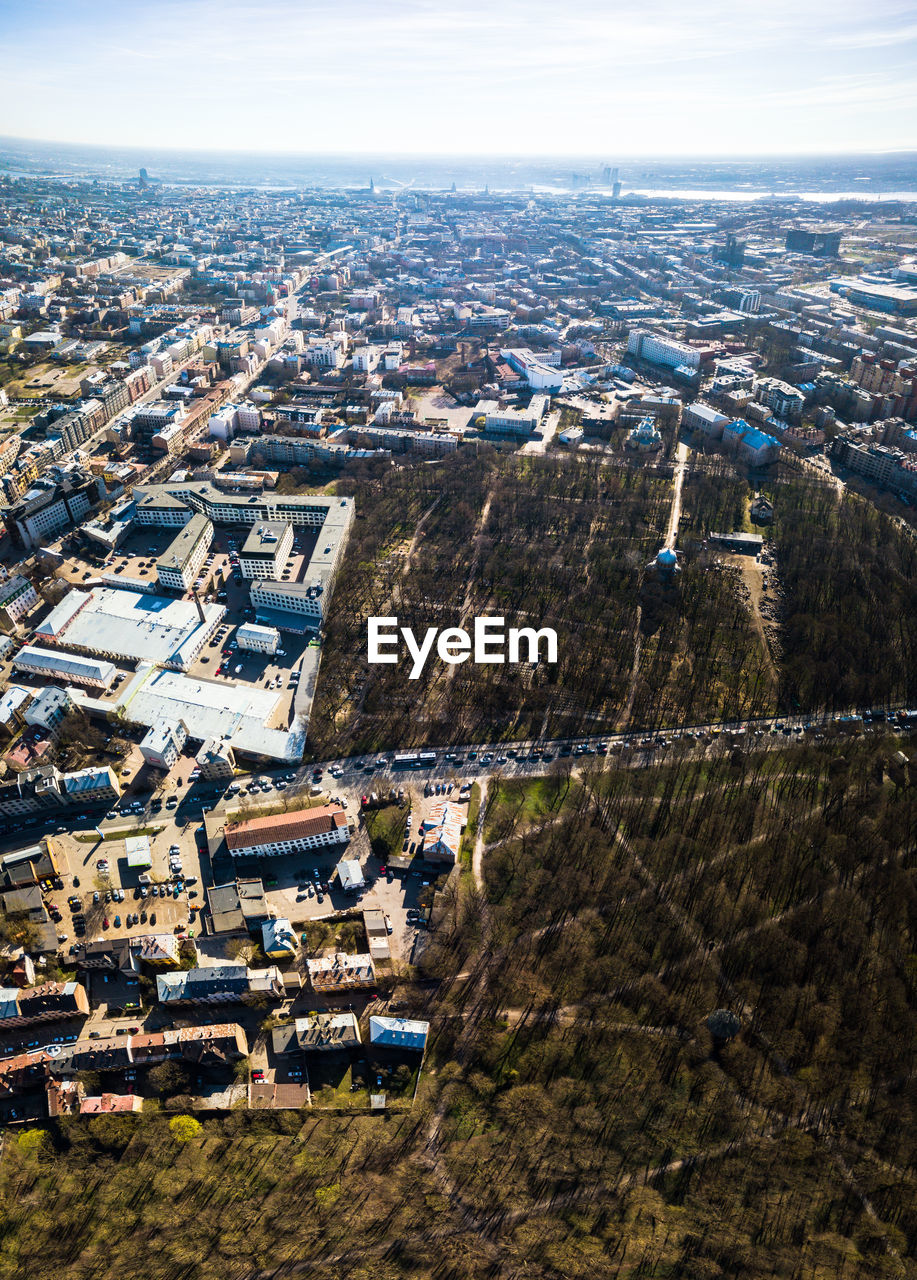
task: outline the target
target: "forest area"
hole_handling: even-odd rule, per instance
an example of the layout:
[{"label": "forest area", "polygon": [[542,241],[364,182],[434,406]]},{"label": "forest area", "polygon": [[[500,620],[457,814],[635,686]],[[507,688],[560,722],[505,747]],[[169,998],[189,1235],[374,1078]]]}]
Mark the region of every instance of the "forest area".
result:
[{"label": "forest area", "polygon": [[726,749],[654,770],[556,768],[545,780],[492,785],[485,817],[484,887],[467,874],[450,881],[410,1010],[432,1022],[432,1041],[414,1110],[390,1116],[231,1112],[179,1128],[164,1115],[70,1119],[6,1136],[0,1171],[0,1278],[135,1276],[140,1253],[147,1280],[421,1279],[623,1276],[842,1278],[907,1277],[917,1267],[917,892],[917,791],[893,763],[894,740],[875,737],[747,755]]},{"label": "forest area", "polygon": [[[894,521],[855,495],[843,495],[789,463],[778,469],[769,487],[775,506],[774,525],[765,533],[775,556],[781,595],[774,653],[768,653],[753,622],[739,572],[705,542],[710,531],[742,529],[750,491],[747,478],[723,457],[694,455],[685,481],[680,571],[672,582],[647,569],[661,544],[672,500],[672,482],[663,475],[594,458],[512,456],[485,449],[479,456],[451,458],[445,465],[398,469],[338,485],[356,498],[357,518],[331,610],[309,740],[317,757],[395,747],[607,732],[626,726],[636,731],[766,715],[913,702],[917,697],[917,642],[911,621],[917,614],[917,545]],[[531,667],[428,664],[418,681],[408,679],[408,665],[370,666],[366,660],[366,618],[371,615],[394,616],[421,637],[427,627],[467,626],[475,616],[503,615],[507,626],[553,627],[558,634],[559,662]]]}]

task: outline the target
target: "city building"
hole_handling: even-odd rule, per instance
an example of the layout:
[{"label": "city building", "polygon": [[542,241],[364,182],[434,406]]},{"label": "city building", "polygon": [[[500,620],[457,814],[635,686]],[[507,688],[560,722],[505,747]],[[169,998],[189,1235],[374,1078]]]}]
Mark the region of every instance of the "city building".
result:
[{"label": "city building", "polygon": [[368,954],[353,954],[337,953],[332,956],[326,956],[306,960],[307,973],[311,987],[317,993],[332,993],[340,990],[372,988],[376,984],[375,972],[372,957]]},{"label": "city building", "polygon": [[212,886],[206,889],[212,933],[250,933],[258,931],[270,917],[262,880],[258,878],[247,878],[222,885]]},{"label": "city building", "polygon": [[88,476],[78,471],[74,471],[56,480],[44,477],[38,478],[20,500],[3,511],[3,521],[14,545],[29,550],[46,543],[63,531],[79,526],[94,506],[104,495],[104,484],[101,477]]},{"label": "city building", "polygon": [[106,587],[95,587],[87,592],[73,588],[34,631],[35,639],[96,657],[161,665],[176,670],[184,670],[191,666],[226,613],[222,605],[211,603],[206,604]]},{"label": "city building", "polygon": [[250,591],[250,597],[260,623],[280,630],[301,633],[310,630],[318,630],[322,626],[327,600],[322,582],[285,582],[273,580],[255,579]]},{"label": "city building", "polygon": [[268,654],[275,654],[280,646],[280,632],[275,628],[262,626],[250,623],[244,623],[237,629],[236,638],[239,649],[243,650]]},{"label": "city building", "polygon": [[50,1022],[55,1022],[80,1016],[88,1016],[90,1009],[87,992],[81,983],[73,981],[66,982],[52,981],[33,987],[12,987],[0,988],[0,1028],[9,1029]]},{"label": "city building", "polygon": [[245,964],[228,962],[206,967],[157,974],[157,1000],[163,1005],[233,1003],[265,999],[279,999],[283,994],[283,981],[278,969],[272,966],[261,970],[249,969]]},{"label": "city building", "polygon": [[22,717],[27,725],[36,726],[55,736],[74,704],[67,691],[56,686],[49,685],[40,690]]},{"label": "city building", "polygon": [[272,918],[265,921],[262,925],[262,950],[269,959],[280,961],[290,961],[297,955],[298,943],[296,935],[289,920],[282,918]]},{"label": "city building", "polygon": [[279,579],[292,549],[294,536],[292,524],[288,522],[265,522],[254,525],[246,537],[239,554],[239,561],[242,574],[245,578]]},{"label": "city building", "polygon": [[549,403],[547,396],[535,395],[526,410],[503,409],[496,400],[480,400],[472,413],[472,423],[481,430],[491,434],[524,437],[530,436],[539,426]]},{"label": "city building", "polygon": [[432,804],[421,826],[423,857],[429,861],[453,865],[458,859],[464,822],[461,809],[447,800]]},{"label": "city building", "polygon": [[755,398],[775,413],[778,417],[788,421],[798,421],[801,417],[805,402],[805,394],[797,388],[776,378],[761,378],[755,383]]},{"label": "city building", "polygon": [[31,582],[20,575],[13,575],[0,584],[0,626],[5,620],[8,626],[14,626],[26,614],[39,603],[39,596]]},{"label": "city building", "polygon": [[698,431],[712,439],[722,439],[723,429],[730,420],[727,415],[721,413],[706,404],[696,402],[684,407],[682,415],[682,425],[692,431]]},{"label": "city building", "polygon": [[671,338],[640,329],[634,329],[629,336],[627,350],[629,354],[652,363],[674,368],[684,366],[695,370],[699,368],[702,358],[702,350]]},{"label": "city building", "polygon": [[345,810],[334,804],[251,819],[239,822],[226,821],[224,830],[226,846],[233,857],[261,856],[273,856],[348,843],[351,834]]},{"label": "city building", "polygon": [[139,744],[139,749],[146,764],[152,768],[167,771],[176,763],[184,747],[188,736],[186,727],[181,720],[162,722],[151,727]]},{"label": "city building", "polygon": [[628,432],[625,438],[625,448],[635,451],[647,453],[661,450],[664,442],[653,417],[648,415],[644,418]]},{"label": "city building", "polygon": [[209,737],[204,741],[200,750],[195,758],[197,766],[200,770],[202,778],[209,781],[233,777],[235,772],[235,756],[228,740]]},{"label": "city building", "polygon": [[164,553],[156,561],[157,578],[161,587],[184,592],[194,584],[212,543],[214,530],[212,522],[205,516],[196,514],[183,526]]},{"label": "city building", "polygon": [[84,658],[35,646],[28,645],[22,647],[13,660],[13,667],[28,674],[63,680],[79,685],[100,690],[108,689],[117,672],[117,668],[109,661]]},{"label": "city building", "polygon": [[361,1042],[359,1024],[356,1014],[350,1010],[319,1012],[295,1019],[293,1034],[289,1042],[293,1051],[324,1053],[358,1048]]},{"label": "city building", "polygon": [[365,880],[359,859],[341,859],[334,870],[342,889],[346,892],[356,892],[365,886]]},{"label": "city building", "polygon": [[736,420],[725,424],[722,437],[724,446],[739,457],[743,461],[754,467],[767,465],[778,457],[780,450],[780,445],[774,438],[740,420]]},{"label": "city building", "polygon": [[370,1043],[374,1048],[381,1049],[405,1050],[423,1054],[429,1032],[429,1023],[425,1021],[379,1016],[371,1016],[369,1021]]}]

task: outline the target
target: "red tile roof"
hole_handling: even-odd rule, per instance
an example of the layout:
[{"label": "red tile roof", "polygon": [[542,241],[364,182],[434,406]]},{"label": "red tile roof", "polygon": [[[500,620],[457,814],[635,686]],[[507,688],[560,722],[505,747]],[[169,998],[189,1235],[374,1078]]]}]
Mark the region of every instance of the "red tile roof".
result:
[{"label": "red tile roof", "polygon": [[272,815],[236,823],[226,823],[225,836],[227,846],[231,850],[282,841],[301,839],[340,829],[347,826],[347,813],[339,806],[322,806],[310,809]]}]

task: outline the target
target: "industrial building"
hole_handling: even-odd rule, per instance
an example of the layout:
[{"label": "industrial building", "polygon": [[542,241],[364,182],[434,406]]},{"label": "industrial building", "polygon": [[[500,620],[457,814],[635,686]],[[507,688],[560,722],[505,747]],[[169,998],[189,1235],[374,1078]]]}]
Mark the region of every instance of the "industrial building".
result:
[{"label": "industrial building", "polygon": [[35,630],[35,639],[95,656],[125,661],[147,662],[179,670],[190,667],[225,614],[224,606],[212,603],[203,604],[101,586],[88,592],[73,589]]},{"label": "industrial building", "polygon": [[117,669],[112,662],[86,658],[29,645],[23,647],[13,660],[13,668],[34,675],[63,680],[98,690],[108,689],[114,679]]}]

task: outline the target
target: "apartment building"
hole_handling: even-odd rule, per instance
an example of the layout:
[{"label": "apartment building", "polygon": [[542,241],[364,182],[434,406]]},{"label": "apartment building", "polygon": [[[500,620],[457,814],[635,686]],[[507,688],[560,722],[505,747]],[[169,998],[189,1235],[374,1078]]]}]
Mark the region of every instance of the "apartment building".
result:
[{"label": "apartment building", "polygon": [[85,987],[77,981],[63,982],[50,981],[35,987],[0,987],[0,1028],[11,1029],[88,1015],[91,1011]]},{"label": "apartment building", "polygon": [[0,619],[5,615],[10,624],[14,624],[39,603],[39,596],[31,582],[20,575],[15,575],[0,584]]},{"label": "apartment building", "polygon": [[792,385],[775,378],[761,378],[755,384],[755,397],[759,402],[772,410],[777,416],[786,421],[800,421],[805,402],[805,394]]},{"label": "apartment building", "polygon": [[370,953],[356,954],[337,953],[332,956],[327,956],[307,960],[307,972],[311,987],[317,993],[329,993],[337,991],[374,987],[376,981],[373,961]]},{"label": "apartment building", "polygon": [[647,330],[635,329],[629,335],[627,350],[629,354],[652,363],[674,368],[684,366],[695,370],[700,367],[702,356],[701,350],[669,337],[653,333]]},{"label": "apartment building", "polygon": [[235,772],[235,756],[231,745],[227,739],[209,738],[204,741],[200,750],[195,758],[196,763],[201,773],[201,777],[207,780],[232,779]]},{"label": "apartment building", "polygon": [[58,533],[79,525],[89,513],[92,507],[104,494],[104,486],[100,477],[91,477],[75,470],[61,479],[45,478],[36,479],[20,501],[3,512],[4,524],[14,544],[28,550],[52,540]]},{"label": "apartment building", "polygon": [[281,973],[274,965],[261,970],[249,970],[245,964],[224,963],[204,968],[160,973],[156,978],[158,1001],[164,1005],[189,1004],[195,1005],[257,1001],[264,999],[280,999],[283,995],[283,985]]}]

